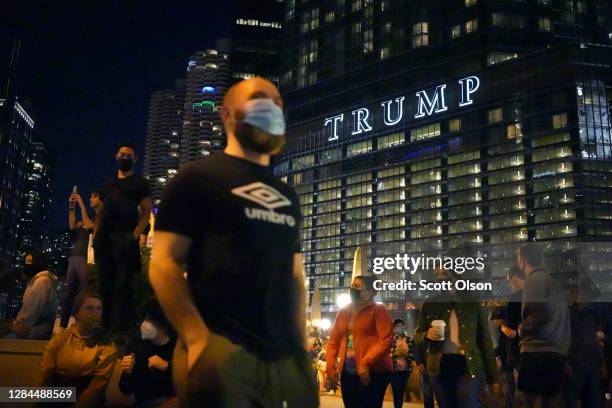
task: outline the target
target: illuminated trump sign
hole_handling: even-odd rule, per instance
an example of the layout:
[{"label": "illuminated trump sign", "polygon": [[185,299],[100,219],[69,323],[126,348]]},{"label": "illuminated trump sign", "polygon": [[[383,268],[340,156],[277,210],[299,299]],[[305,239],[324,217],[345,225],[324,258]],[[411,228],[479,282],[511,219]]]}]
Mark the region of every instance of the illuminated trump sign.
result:
[{"label": "illuminated trump sign", "polygon": [[[446,98],[446,84],[436,86],[434,91],[428,93],[425,89],[415,93],[416,103],[416,112],[413,119],[420,119],[449,110],[448,109]],[[383,122],[385,126],[393,126],[399,124],[404,117],[404,106],[406,99],[405,95],[382,102],[381,105]],[[372,123],[373,125],[372,114],[368,108],[359,108],[351,111],[351,118],[352,122],[351,135],[357,135],[369,132],[373,130]],[[458,80],[460,99],[458,105],[460,108],[473,104],[473,97],[480,86],[480,79],[474,75]],[[344,123],[345,117],[344,113],[325,118],[324,124],[325,132],[329,134],[328,141],[339,140],[339,130]]]}]

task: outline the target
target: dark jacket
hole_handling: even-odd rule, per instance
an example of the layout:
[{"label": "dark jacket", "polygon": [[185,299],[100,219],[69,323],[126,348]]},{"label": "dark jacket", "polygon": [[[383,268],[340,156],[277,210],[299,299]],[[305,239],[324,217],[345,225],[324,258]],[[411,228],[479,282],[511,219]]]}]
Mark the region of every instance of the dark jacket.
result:
[{"label": "dark jacket", "polygon": [[[503,370],[510,370],[517,366],[520,352],[520,338],[518,334],[513,338],[507,337],[500,329],[499,332],[497,354],[500,358]],[[517,331],[521,320],[521,311],[522,291],[520,291],[512,294],[507,305],[506,306],[503,321],[504,325],[513,330]]]},{"label": "dark jacket", "polygon": [[472,302],[458,302],[454,303],[442,302],[425,302],[420,310],[415,339],[417,346],[423,345],[425,349],[425,357],[428,376],[434,377],[438,375],[442,353],[442,342],[433,342],[425,338],[433,320],[444,320],[449,328],[450,310],[455,309],[459,324],[459,337],[466,360],[468,373],[474,377],[484,374],[488,383],[494,383],[498,381],[498,377],[494,352],[490,335],[487,316],[478,303]]},{"label": "dark jacket", "polygon": [[561,283],[548,274],[544,269],[536,269],[528,277],[525,283],[522,308],[522,320],[520,326],[521,344],[521,352],[553,352],[566,355],[571,340],[569,310],[566,292]]}]

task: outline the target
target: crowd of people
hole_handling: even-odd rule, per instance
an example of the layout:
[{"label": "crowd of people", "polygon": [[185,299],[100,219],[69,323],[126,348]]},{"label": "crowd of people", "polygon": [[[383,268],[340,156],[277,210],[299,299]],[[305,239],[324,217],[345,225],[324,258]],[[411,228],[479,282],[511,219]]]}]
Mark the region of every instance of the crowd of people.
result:
[{"label": "crowd of people", "polygon": [[[430,297],[421,304],[413,337],[405,333],[403,319],[393,320],[384,305],[374,302],[373,276],[361,276],[354,278],[350,288],[352,302],[338,312],[326,344],[316,355],[315,362],[321,392],[336,388],[339,381],[345,407],[381,407],[386,391],[390,385],[395,408],[401,407],[405,399],[409,377],[420,384],[420,401],[426,407],[468,407],[492,406],[499,407],[603,407],[609,396],[610,380],[607,374],[612,363],[611,346],[600,319],[587,302],[589,295],[583,286],[567,288],[543,267],[544,260],[539,247],[524,245],[517,252],[517,265],[507,271],[507,281],[511,294],[503,305],[489,308],[469,293],[452,291]],[[454,281],[462,276],[452,270],[440,268],[434,271],[435,281]],[[458,256],[450,250],[449,255]]]},{"label": "crowd of people", "polygon": [[[607,336],[581,296],[568,300],[566,289],[543,268],[542,254],[526,245],[517,252],[517,266],[509,271],[507,279],[513,293],[507,303],[491,311],[467,294],[453,293],[433,297],[421,303],[414,333],[408,335],[404,319],[393,319],[388,308],[376,301],[372,275],[356,276],[350,285],[351,304],[339,310],[327,337],[312,331],[307,342],[304,276],[299,231],[299,200],[292,189],[272,175],[269,158],[283,149],[285,129],[282,98],[274,84],[259,77],[239,82],[227,91],[220,114],[228,137],[225,151],[183,166],[167,186],[157,216],[155,239],[148,271],[152,295],[139,309],[134,303],[134,278],[141,270],[141,252],[152,208],[147,180],[133,171],[138,158],[135,145],[121,143],[116,154],[117,174],[88,196],[93,217],[75,188],[69,198],[68,219],[74,245],[70,254],[58,330],[53,334],[58,302],[56,295],[57,276],[49,271],[46,254],[33,250],[24,258],[24,272],[28,279],[21,309],[14,320],[0,326],[1,337],[48,340],[36,384],[40,386],[76,386],[79,407],[101,406],[113,371],[120,369],[119,389],[138,406],[277,407],[318,407],[320,394],[340,394],[346,408],[380,408],[390,386],[394,408],[403,407],[408,386],[416,378],[424,407],[480,407],[504,396],[503,406],[551,407],[566,406],[601,407],[608,387]],[[454,281],[460,276],[453,269],[435,269],[435,281]],[[90,275],[88,264],[89,248],[93,248],[97,279]]]}]

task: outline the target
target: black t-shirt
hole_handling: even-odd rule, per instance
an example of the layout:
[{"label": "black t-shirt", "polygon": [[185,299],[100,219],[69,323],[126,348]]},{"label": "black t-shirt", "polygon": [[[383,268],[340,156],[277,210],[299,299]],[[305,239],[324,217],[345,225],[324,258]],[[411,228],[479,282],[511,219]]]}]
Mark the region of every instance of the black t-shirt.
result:
[{"label": "black t-shirt", "polygon": [[[134,393],[137,404],[150,400],[167,397],[173,397],[175,394],[172,377],[172,368],[171,364],[173,356],[173,352],[176,342],[176,337],[172,337],[169,342],[164,345],[156,345],[149,341],[145,341],[139,338],[132,341],[128,346],[126,351],[126,355],[133,353],[135,354],[135,364],[131,374],[122,374],[119,384],[120,390],[127,395]],[[149,358],[156,355],[169,363],[167,370],[163,371],[157,369],[149,368],[148,363]]]},{"label": "black t-shirt", "polygon": [[139,217],[138,207],[143,198],[150,197],[150,191],[148,181],[140,175],[134,174],[125,178],[120,178],[116,177],[105,184],[103,188],[104,203],[100,227],[99,230],[102,234],[119,231],[133,231],[138,223]]},{"label": "black t-shirt", "polygon": [[297,332],[296,309],[297,288],[293,273],[293,255],[300,251],[299,228],[300,214],[298,198],[291,188],[273,176],[271,169],[239,158],[220,153],[187,165],[174,177],[165,190],[158,214],[156,229],[188,236],[193,240],[188,259],[188,278],[196,305],[211,330],[228,338],[260,356],[277,356],[293,354],[302,344]]}]

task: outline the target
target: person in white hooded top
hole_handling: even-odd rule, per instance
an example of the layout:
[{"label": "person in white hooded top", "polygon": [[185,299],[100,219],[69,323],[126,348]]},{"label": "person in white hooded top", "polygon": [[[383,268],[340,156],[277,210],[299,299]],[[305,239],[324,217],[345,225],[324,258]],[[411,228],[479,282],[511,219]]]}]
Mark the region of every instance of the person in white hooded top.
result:
[{"label": "person in white hooded top", "polygon": [[48,261],[44,252],[32,251],[25,256],[24,273],[29,280],[22,301],[22,306],[15,319],[9,326],[9,332],[5,338],[46,340],[51,337],[53,327],[56,315],[57,305],[56,292],[57,276],[48,270]]}]

